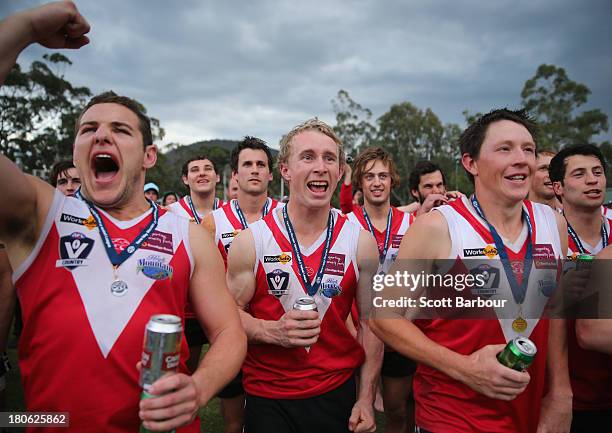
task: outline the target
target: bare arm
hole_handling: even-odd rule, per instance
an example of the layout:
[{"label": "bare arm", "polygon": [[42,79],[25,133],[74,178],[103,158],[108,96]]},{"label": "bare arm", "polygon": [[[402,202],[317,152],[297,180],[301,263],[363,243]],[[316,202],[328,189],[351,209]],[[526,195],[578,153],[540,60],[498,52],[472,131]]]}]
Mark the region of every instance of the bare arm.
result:
[{"label": "bare arm", "polygon": [[207,404],[239,371],[246,355],[246,337],[236,310],[235,304],[227,288],[224,277],[224,267],[218,251],[209,233],[197,224],[190,224],[189,235],[194,263],[194,270],[190,282],[190,296],[195,313],[211,343],[209,350],[192,376],[177,374],[164,377],[156,382],[150,390],[151,394],[163,396],[140,401],[141,419],[146,420],[145,427],[169,430],[191,422],[195,417],[199,408]]},{"label": "bare arm", "polygon": [[11,279],[12,271],[5,248],[0,247],[0,354],[6,351],[6,347],[9,331],[13,316],[15,303],[15,291]]},{"label": "bare arm", "polygon": [[201,226],[205,228],[213,237],[214,238],[216,231],[216,226],[214,218],[210,212],[209,214],[204,217],[201,222]]},{"label": "bare arm", "polygon": [[[88,43],[88,39],[85,35],[89,30],[89,24],[80,14],[72,2],[57,2],[14,14],[0,22],[0,84],[3,84],[10,70],[14,65],[20,52],[31,44],[38,42],[47,48],[78,48]],[[15,268],[29,252],[34,242],[40,223],[46,214],[52,195],[50,186],[45,187],[31,177],[25,176],[6,156],[0,155],[0,196],[5,204],[10,202],[11,206],[0,206],[0,240],[9,244],[9,256],[12,264]]]},{"label": "bare arm", "polygon": [[[505,400],[512,400],[525,389],[530,379],[528,373],[515,371],[500,364],[495,357],[504,348],[504,344],[485,346],[469,355],[463,355],[453,351],[429,339],[421,330],[405,317],[405,309],[386,309],[375,309],[370,325],[375,333],[387,344],[405,356],[434,368],[454,379],[462,382],[476,391],[489,397]],[[450,252],[451,242],[446,219],[438,212],[432,212],[416,219],[414,224],[410,226],[403,239],[394,266],[390,269],[389,274],[399,270],[414,273],[421,273],[424,261],[447,258]],[[403,288],[387,287],[382,291],[392,294],[404,293]],[[432,270],[430,265],[426,272]]]},{"label": "bare arm", "polygon": [[370,329],[368,319],[370,312],[372,284],[372,279],[377,271],[378,263],[378,251],[375,239],[369,232],[362,230],[360,233],[357,254],[357,263],[359,271],[358,291],[357,293],[358,299],[357,303],[359,311],[360,326],[357,332],[357,339],[364,349],[365,353],[365,360],[359,371],[359,393],[349,423],[350,430],[358,432],[363,431],[373,431],[375,424],[373,409],[373,404],[383,358],[383,343]]},{"label": "bare arm", "polygon": [[232,243],[228,257],[228,271],[227,276],[228,286],[238,305],[241,319],[250,343],[265,343],[288,347],[300,346],[304,347],[312,345],[317,341],[320,330],[320,321],[316,312],[291,310],[283,315],[279,320],[264,320],[253,317],[248,310],[248,305],[255,292],[256,282],[254,271],[256,256],[253,236],[251,230],[247,229],[241,232]]}]

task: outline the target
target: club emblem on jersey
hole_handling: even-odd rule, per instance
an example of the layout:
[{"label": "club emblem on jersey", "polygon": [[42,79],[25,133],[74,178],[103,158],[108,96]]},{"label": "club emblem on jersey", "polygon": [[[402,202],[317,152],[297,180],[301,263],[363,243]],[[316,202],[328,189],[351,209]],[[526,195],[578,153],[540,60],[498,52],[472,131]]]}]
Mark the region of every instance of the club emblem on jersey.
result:
[{"label": "club emblem on jersey", "polygon": [[498,252],[495,246],[491,245],[487,245],[484,249],[483,251],[486,256],[490,259],[494,258],[498,253]]},{"label": "club emblem on jersey", "polygon": [[331,278],[321,283],[321,291],[324,296],[328,298],[332,298],[342,293],[342,289],[337,279],[331,279]]},{"label": "club emblem on jersey", "polygon": [[114,238],[112,240],[115,250],[120,252],[124,250],[129,246],[130,242],[127,240],[123,238]]},{"label": "club emblem on jersey", "polygon": [[284,252],[283,251],[280,255],[266,256],[264,256],[264,263],[277,263],[286,264],[290,262],[291,261],[291,257],[288,253]]},{"label": "club emblem on jersey", "polygon": [[157,280],[162,280],[167,278],[171,278],[173,274],[173,269],[170,265],[166,264],[164,259],[160,256],[156,255],[151,255],[146,258],[138,260],[137,269],[137,273],[142,272],[146,276],[152,279]]},{"label": "club emblem on jersey", "polygon": [[94,241],[83,234],[79,232],[74,232],[70,235],[61,237],[59,242],[60,250],[60,259],[56,261],[56,267],[64,267],[67,269],[72,270],[80,266],[87,266],[87,258],[93,247]]},{"label": "club emblem on jersey", "polygon": [[289,274],[286,272],[279,269],[275,269],[266,275],[267,279],[268,287],[269,288],[268,293],[273,295],[278,298],[288,293]]},{"label": "club emblem on jersey", "polygon": [[480,296],[485,298],[489,298],[497,294],[500,281],[500,272],[498,268],[485,264],[481,264],[470,270],[470,274],[475,275],[473,276],[481,275],[481,279],[476,279],[476,281],[483,280],[485,282],[483,286],[478,286],[476,283],[471,289],[472,294],[476,296]]}]

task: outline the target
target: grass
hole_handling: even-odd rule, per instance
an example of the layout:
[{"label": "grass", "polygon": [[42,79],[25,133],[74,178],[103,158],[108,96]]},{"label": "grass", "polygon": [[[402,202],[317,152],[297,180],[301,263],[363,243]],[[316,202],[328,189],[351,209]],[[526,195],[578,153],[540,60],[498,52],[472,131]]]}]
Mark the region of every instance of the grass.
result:
[{"label": "grass", "polygon": [[[13,367],[7,376],[6,401],[6,411],[24,411],[25,407],[17,360],[17,349],[8,349],[8,355]],[[201,426],[201,432],[212,433],[223,433],[223,421],[220,412],[219,403],[219,399],[215,398],[209,402],[209,404],[200,410]],[[384,433],[384,416],[378,412],[376,415],[378,429],[377,432]],[[13,428],[10,432],[23,432],[26,430],[19,428]]]}]

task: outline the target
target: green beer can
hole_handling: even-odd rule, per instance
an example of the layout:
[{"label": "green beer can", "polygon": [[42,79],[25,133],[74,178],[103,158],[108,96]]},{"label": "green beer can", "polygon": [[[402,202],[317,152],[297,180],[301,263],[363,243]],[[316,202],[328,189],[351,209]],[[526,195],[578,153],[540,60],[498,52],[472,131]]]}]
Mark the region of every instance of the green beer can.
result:
[{"label": "green beer can", "polygon": [[592,266],[594,259],[595,261],[595,256],[590,254],[579,254],[576,259],[576,269],[578,270],[583,269],[587,269],[591,266]]},{"label": "green beer can", "polygon": [[510,341],[509,341],[504,350],[497,355],[497,358],[500,363],[508,367],[518,371],[524,371],[531,365],[537,353],[537,349],[534,343],[526,337],[517,337]]}]

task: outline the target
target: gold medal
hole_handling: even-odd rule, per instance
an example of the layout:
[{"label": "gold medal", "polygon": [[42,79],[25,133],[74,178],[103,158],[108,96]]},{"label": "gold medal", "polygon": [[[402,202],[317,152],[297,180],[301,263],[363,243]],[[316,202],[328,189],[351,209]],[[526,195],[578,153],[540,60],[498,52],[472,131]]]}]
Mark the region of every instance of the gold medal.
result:
[{"label": "gold medal", "polygon": [[528,324],[525,319],[520,316],[518,316],[512,323],[512,329],[516,332],[520,333],[524,332],[527,328]]}]

